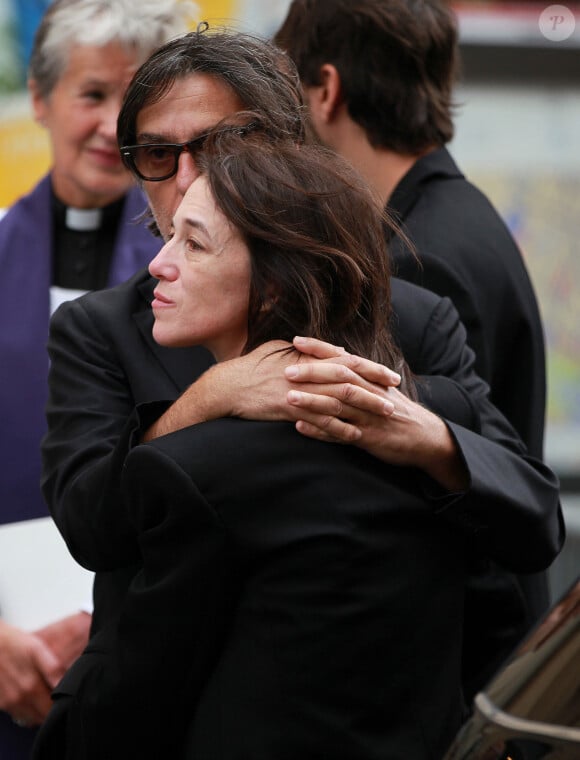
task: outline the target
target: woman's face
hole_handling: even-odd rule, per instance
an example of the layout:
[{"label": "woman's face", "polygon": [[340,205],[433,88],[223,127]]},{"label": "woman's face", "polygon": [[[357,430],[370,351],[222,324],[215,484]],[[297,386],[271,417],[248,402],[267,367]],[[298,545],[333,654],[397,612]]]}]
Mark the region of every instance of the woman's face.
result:
[{"label": "woman's face", "polygon": [[41,96],[34,81],[29,82],[35,119],[49,130],[52,150],[52,177],[55,193],[65,204],[80,208],[102,207],[122,196],[132,184],[132,179],[120,160],[116,137],[116,122],[124,93],[139,61],[116,42],[100,47],[75,45],[70,49],[67,67],[47,98]]},{"label": "woman's face", "polygon": [[159,282],[154,292],[153,310],[155,318],[153,336],[159,344],[172,347],[198,345],[206,347],[219,362],[239,356],[247,340],[247,327],[251,273],[250,253],[239,232],[234,228],[215,204],[205,177],[199,176],[192,184],[184,196],[175,214],[169,239],[150,264],[149,271]]}]

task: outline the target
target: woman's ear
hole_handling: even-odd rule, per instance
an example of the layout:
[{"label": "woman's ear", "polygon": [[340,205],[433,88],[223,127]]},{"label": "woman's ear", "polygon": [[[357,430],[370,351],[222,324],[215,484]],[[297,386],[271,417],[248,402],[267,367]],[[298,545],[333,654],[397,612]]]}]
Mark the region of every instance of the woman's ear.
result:
[{"label": "woman's ear", "polygon": [[260,313],[265,313],[269,312],[277,301],[279,296],[277,286],[273,284],[268,285],[264,300],[262,304],[259,309]]}]

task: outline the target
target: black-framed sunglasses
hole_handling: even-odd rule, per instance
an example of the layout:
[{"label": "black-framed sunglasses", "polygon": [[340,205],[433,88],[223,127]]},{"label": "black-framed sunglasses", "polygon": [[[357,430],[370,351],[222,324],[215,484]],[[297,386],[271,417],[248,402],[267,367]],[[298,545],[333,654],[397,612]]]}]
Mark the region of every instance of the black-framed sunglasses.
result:
[{"label": "black-framed sunglasses", "polygon": [[131,172],[144,181],[162,181],[170,178],[177,173],[179,158],[183,151],[187,151],[194,158],[203,148],[205,142],[210,135],[223,132],[235,132],[240,135],[244,135],[255,128],[255,124],[251,123],[247,125],[231,127],[216,131],[212,130],[202,134],[189,141],[177,144],[167,143],[150,143],[121,147],[120,151],[122,160],[125,165]]},{"label": "black-framed sunglasses", "polygon": [[123,162],[128,169],[143,181],[160,181],[168,179],[177,173],[179,158],[183,151],[187,151],[194,158],[201,150],[210,132],[200,135],[189,141],[180,144],[162,143],[150,143],[121,147],[120,151]]}]

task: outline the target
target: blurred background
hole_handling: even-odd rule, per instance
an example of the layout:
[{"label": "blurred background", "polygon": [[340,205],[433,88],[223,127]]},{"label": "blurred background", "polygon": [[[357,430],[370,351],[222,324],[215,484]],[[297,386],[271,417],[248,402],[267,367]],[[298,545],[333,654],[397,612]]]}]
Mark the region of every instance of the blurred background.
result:
[{"label": "blurred background", "polygon": [[[568,529],[567,544],[551,570],[553,592],[557,595],[580,574],[580,131],[580,4],[555,5],[525,2],[495,3],[467,2],[453,4],[459,20],[463,71],[456,92],[456,136],[449,148],[465,174],[489,196],[518,240],[537,294],[545,326],[548,354],[548,415],[546,459],[561,477],[563,502]],[[36,25],[50,0],[0,0],[0,208],[5,207],[31,188],[48,168],[48,146],[45,133],[32,122],[25,86],[28,57]],[[290,0],[198,0],[199,19],[269,36],[283,19]]]}]

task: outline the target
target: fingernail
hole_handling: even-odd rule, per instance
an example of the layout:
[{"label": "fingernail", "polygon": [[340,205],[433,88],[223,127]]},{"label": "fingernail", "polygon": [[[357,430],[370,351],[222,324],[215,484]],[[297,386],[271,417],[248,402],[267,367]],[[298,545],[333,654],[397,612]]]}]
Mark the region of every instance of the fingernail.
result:
[{"label": "fingernail", "polygon": [[287,378],[292,379],[296,378],[298,376],[299,372],[298,367],[294,366],[296,365],[291,365],[285,369],[285,374]]},{"label": "fingernail", "polygon": [[297,403],[299,402],[301,398],[301,394],[297,391],[292,390],[288,392],[288,396],[287,397],[289,402],[292,403]]},{"label": "fingernail", "polygon": [[385,401],[383,405],[383,410],[384,414],[389,415],[393,413],[394,409],[394,405],[392,402],[386,401]]}]

